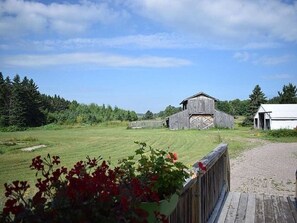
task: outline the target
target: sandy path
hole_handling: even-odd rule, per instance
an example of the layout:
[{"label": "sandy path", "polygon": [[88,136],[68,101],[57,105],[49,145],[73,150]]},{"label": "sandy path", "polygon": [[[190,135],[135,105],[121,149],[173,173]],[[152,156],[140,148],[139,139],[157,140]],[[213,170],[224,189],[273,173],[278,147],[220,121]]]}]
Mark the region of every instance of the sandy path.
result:
[{"label": "sandy path", "polygon": [[269,143],[262,146],[246,151],[240,156],[230,161],[231,165],[231,191],[247,192],[254,193],[262,193],[279,195],[294,196],[295,194],[295,186],[296,182],[295,173],[297,169],[297,143]]}]

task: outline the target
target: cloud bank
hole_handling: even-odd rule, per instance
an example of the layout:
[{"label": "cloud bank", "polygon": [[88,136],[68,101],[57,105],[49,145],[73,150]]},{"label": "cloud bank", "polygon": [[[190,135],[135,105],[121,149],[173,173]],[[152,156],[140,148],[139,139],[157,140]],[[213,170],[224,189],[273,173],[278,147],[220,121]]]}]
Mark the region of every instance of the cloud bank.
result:
[{"label": "cloud bank", "polygon": [[72,35],[80,34],[89,29],[94,25],[108,24],[122,19],[127,15],[124,11],[114,10],[105,2],[100,3],[96,3],[88,1],[82,1],[76,4],[64,3],[56,3],[46,4],[39,2],[19,0],[8,0],[0,2],[0,37],[13,36],[20,36],[28,34],[40,34],[45,33],[49,34]]},{"label": "cloud bank", "polygon": [[160,1],[156,0],[147,0],[137,1],[131,0],[130,5],[134,10],[143,16],[169,27],[188,33],[201,38],[210,40],[214,39],[218,41],[220,40],[257,40],[278,39],[284,41],[297,41],[297,2],[294,1],[290,4],[280,0],[217,0],[212,1],[206,0],[164,0]]},{"label": "cloud bank", "polygon": [[[145,21],[147,26],[153,23],[166,27],[173,33],[178,33],[194,37],[199,41],[210,44],[237,41],[242,43],[249,47],[261,47],[275,44],[273,40],[289,42],[297,42],[297,1],[288,2],[279,0],[216,0],[212,1],[206,0],[140,0],[112,1],[108,0],[96,1],[86,0],[75,3],[55,3],[47,4],[40,2],[17,0],[0,1],[0,37],[13,36],[20,36],[24,35],[45,33],[51,35],[56,34],[60,35],[75,36],[83,35],[86,30],[95,30],[105,25],[120,24],[124,20],[130,22],[131,27],[137,26],[137,18],[132,15],[137,15]],[[130,27],[121,27],[128,30]]]},{"label": "cloud bank", "polygon": [[63,54],[41,55],[24,55],[8,56],[1,59],[0,65],[5,67],[9,66],[16,67],[44,67],[48,66],[71,65],[76,65],[87,64],[94,65],[100,67],[139,67],[156,68],[175,67],[186,66],[192,63],[188,60],[171,57],[144,56],[134,57],[117,55],[113,54],[97,53],[65,53]]}]

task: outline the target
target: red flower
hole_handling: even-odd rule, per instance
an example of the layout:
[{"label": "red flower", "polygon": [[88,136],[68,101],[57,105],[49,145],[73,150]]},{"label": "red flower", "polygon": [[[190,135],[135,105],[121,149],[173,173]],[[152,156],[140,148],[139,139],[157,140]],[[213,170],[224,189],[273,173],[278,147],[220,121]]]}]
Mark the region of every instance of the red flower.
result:
[{"label": "red flower", "polygon": [[121,198],[121,205],[124,211],[128,211],[129,209],[129,205],[127,197],[123,196]]},{"label": "red flower", "polygon": [[178,156],[176,152],[173,153],[169,152],[169,155],[168,153],[167,158],[169,158],[172,162],[176,162],[178,160]]},{"label": "red flower", "polygon": [[141,183],[139,179],[135,178],[134,177],[131,181],[132,190],[133,192],[136,196],[137,197],[141,196],[143,192],[141,185]]},{"label": "red flower", "polygon": [[39,192],[43,192],[47,191],[49,180],[47,179],[42,181],[39,177],[39,179],[36,180],[38,181],[35,185],[39,190]]},{"label": "red flower", "polygon": [[88,162],[87,160],[87,166],[88,164],[90,168],[97,166],[98,160],[96,158],[90,159],[92,158],[88,157],[87,158]]},{"label": "red flower", "polygon": [[12,213],[13,215],[17,215],[21,213],[24,209],[24,207],[22,203],[20,204],[16,204],[18,203],[16,199],[8,199],[5,204],[5,207],[3,209],[3,213],[7,214]]},{"label": "red flower", "polygon": [[42,194],[41,192],[37,192],[32,199],[33,205],[35,206],[44,205],[46,203],[47,199],[43,197],[42,198]]},{"label": "red flower", "polygon": [[201,162],[198,162],[198,166],[201,170],[206,171],[207,170],[205,165]]},{"label": "red flower", "polygon": [[60,162],[60,157],[58,156],[53,156],[53,162],[51,163],[58,165]]},{"label": "red flower", "polygon": [[43,160],[42,161],[41,156],[38,156],[32,159],[32,164],[30,165],[31,169],[42,170],[44,169]]}]

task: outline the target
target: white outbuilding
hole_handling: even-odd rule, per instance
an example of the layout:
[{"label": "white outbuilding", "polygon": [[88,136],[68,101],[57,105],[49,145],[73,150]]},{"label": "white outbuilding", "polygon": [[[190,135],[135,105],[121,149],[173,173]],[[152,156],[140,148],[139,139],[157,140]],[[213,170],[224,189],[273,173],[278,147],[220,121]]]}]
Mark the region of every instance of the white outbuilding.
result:
[{"label": "white outbuilding", "polygon": [[257,112],[254,117],[254,128],[256,128],[266,130],[287,129],[293,129],[297,127],[297,104],[261,104]]}]

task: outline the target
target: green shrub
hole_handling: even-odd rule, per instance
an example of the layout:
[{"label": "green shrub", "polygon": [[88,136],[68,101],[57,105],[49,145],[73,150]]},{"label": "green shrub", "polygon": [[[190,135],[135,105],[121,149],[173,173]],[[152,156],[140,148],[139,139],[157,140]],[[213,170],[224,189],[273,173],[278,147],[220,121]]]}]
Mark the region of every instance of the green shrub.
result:
[{"label": "green shrub", "polygon": [[286,129],[272,130],[267,132],[268,137],[269,136],[278,138],[283,137],[297,137],[297,130],[296,128],[292,130],[290,129]]}]

